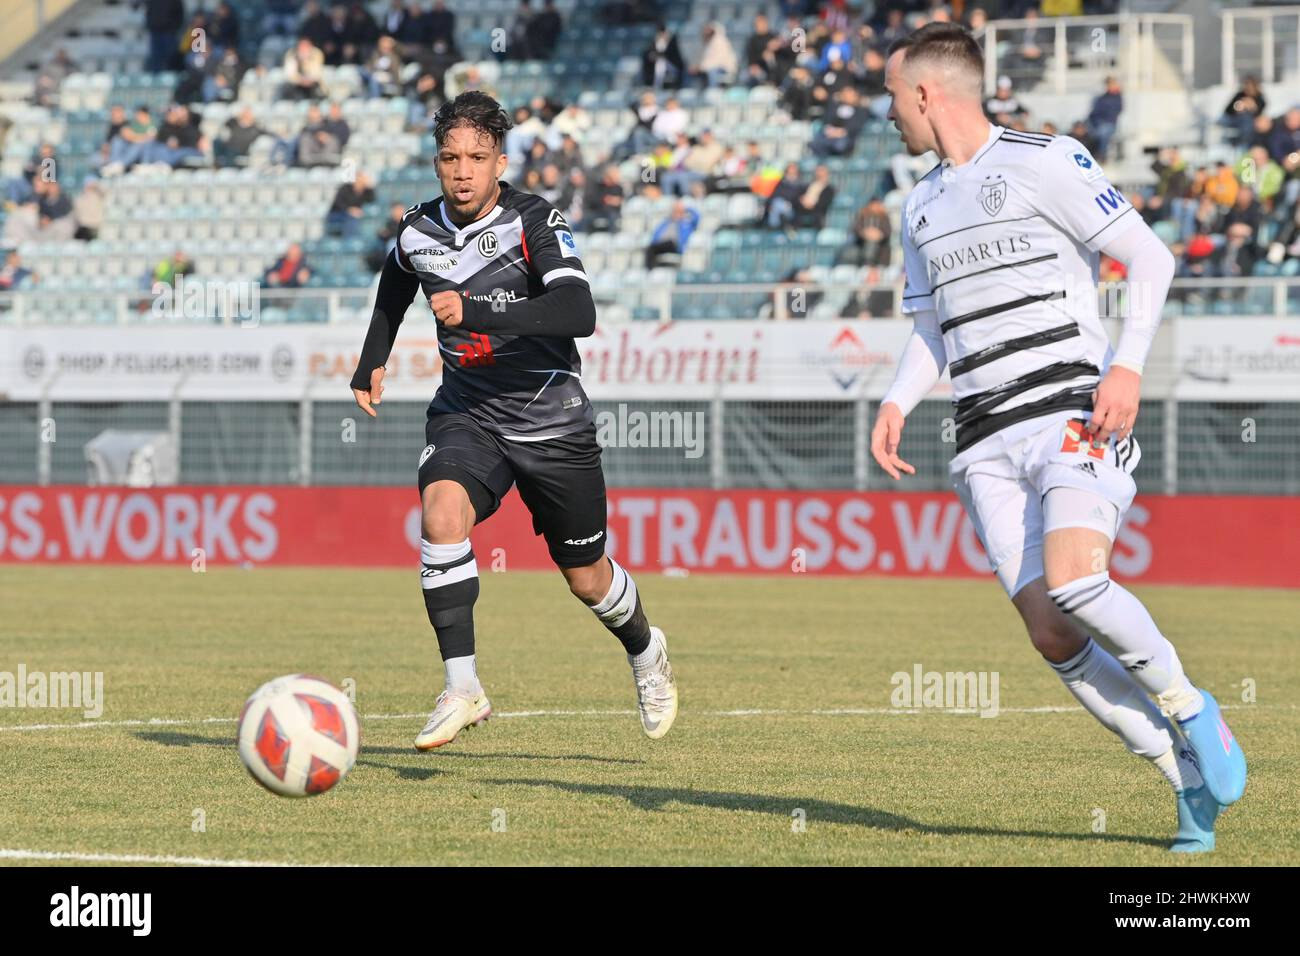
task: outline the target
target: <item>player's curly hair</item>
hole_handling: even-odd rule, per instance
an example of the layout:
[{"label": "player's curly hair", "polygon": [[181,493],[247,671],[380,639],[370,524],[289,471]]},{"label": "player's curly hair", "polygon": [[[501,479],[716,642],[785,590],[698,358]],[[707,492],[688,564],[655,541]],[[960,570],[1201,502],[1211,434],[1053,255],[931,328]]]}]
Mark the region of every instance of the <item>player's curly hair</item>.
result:
[{"label": "player's curly hair", "polygon": [[468,126],[481,133],[492,136],[498,148],[503,146],[506,132],[513,127],[513,122],[497,100],[485,92],[472,90],[463,92],[443,104],[435,113],[433,134],[436,144],[441,148],[447,135],[453,128]]}]

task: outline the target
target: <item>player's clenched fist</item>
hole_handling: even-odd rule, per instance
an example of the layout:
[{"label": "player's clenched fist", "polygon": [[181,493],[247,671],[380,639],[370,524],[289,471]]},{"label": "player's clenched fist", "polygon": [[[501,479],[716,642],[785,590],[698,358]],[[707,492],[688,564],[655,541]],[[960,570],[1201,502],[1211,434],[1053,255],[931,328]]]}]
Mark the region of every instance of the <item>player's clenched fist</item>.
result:
[{"label": "player's clenched fist", "polygon": [[897,454],[901,439],[901,434],[904,424],[904,417],[900,408],[892,402],[884,402],[881,407],[872,432],[871,449],[873,456],[882,469],[897,481],[901,478],[900,472],[915,474],[915,468],[900,458]]},{"label": "player's clenched fist", "polygon": [[381,403],[383,388],[382,382],[385,374],[385,367],[378,367],[372,370],[370,378],[370,388],[366,390],[353,388],[353,392],[356,402],[360,408],[372,417],[377,417],[377,413],[372,406],[377,405]]},{"label": "player's clenched fist", "polygon": [[440,291],[430,296],[429,301],[430,307],[438,321],[448,327],[454,327],[460,324],[462,319],[462,299],[459,293],[448,291]]}]

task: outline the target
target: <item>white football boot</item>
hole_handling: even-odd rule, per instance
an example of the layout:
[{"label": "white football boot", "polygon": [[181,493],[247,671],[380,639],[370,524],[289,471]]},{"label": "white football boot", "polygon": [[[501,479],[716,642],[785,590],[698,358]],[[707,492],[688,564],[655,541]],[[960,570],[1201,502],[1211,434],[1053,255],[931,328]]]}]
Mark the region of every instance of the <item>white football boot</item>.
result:
[{"label": "white football boot", "polygon": [[462,729],[483,723],[491,716],[492,710],[488,699],[482,690],[472,696],[446,689],[437,699],[436,705],[425,726],[415,740],[415,748],[424,752],[451,743]]},{"label": "white football boot", "polygon": [[659,739],[666,735],[674,722],[678,711],[678,692],[671,665],[668,660],[665,634],[661,629],[651,626],[651,648],[657,647],[659,652],[656,660],[645,673],[638,675],[634,668],[634,679],[637,691],[639,712],[644,733],[652,739]]}]

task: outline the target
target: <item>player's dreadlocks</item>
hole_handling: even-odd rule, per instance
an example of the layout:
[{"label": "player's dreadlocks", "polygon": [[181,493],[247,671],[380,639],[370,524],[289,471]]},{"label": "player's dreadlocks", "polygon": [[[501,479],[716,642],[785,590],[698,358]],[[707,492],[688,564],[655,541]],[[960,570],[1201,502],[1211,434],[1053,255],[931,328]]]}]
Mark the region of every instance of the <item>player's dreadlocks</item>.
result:
[{"label": "player's dreadlocks", "polygon": [[491,136],[498,147],[503,146],[505,134],[513,125],[511,119],[498,102],[490,95],[481,91],[466,91],[443,104],[435,113],[433,134],[438,147],[442,146],[448,133],[454,128],[468,126],[481,133]]}]

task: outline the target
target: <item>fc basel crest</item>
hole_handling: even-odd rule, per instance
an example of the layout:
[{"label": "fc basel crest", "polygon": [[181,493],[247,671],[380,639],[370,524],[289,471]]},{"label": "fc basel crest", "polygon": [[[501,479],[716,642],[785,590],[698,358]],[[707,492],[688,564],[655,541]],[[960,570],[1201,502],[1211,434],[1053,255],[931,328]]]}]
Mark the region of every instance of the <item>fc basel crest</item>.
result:
[{"label": "fc basel crest", "polygon": [[1005,201],[1007,190],[1005,182],[1001,178],[984,183],[980,188],[978,198],[983,209],[990,216],[996,215],[1001,209]]},{"label": "fc basel crest", "polygon": [[477,242],[477,248],[480,254],[486,259],[492,259],[497,256],[499,249],[499,243],[493,231],[487,230],[480,235]]}]

